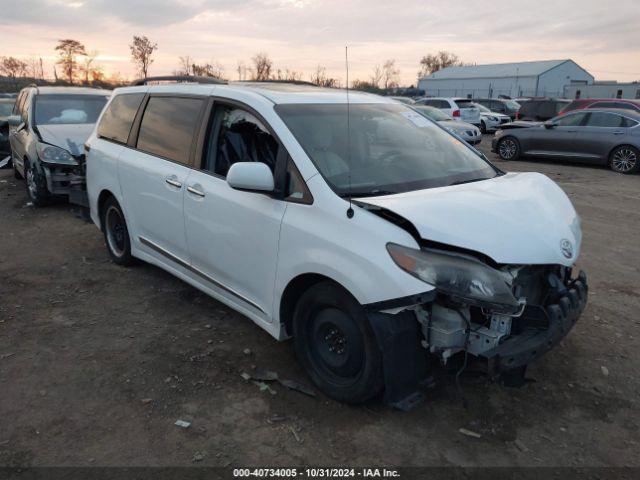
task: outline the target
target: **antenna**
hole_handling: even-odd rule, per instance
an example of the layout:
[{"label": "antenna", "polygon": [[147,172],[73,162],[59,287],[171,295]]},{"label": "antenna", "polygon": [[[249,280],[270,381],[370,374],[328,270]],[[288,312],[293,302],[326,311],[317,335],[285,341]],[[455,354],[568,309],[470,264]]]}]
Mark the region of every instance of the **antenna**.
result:
[{"label": "antenna", "polygon": [[354,214],[354,211],[352,207],[352,201],[351,164],[351,147],[350,124],[350,110],[349,87],[349,74],[348,51],[348,46],[345,46],[346,81],[347,110],[347,149],[348,171],[348,189],[349,187],[348,195],[349,207],[346,213],[349,219],[353,218]]}]

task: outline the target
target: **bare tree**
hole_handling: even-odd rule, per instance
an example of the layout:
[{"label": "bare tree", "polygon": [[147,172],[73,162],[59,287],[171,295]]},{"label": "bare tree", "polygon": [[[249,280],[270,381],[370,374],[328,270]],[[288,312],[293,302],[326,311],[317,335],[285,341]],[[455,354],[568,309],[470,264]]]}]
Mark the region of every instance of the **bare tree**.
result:
[{"label": "bare tree", "polygon": [[284,70],[278,69],[275,76],[275,79],[285,81],[290,81],[292,82],[301,81],[303,76],[302,72],[293,71],[286,68]]},{"label": "bare tree", "polygon": [[244,61],[239,60],[237,63],[236,71],[238,74],[238,81],[244,81],[251,76],[252,76],[252,71],[251,67],[247,67]]},{"label": "bare tree", "polygon": [[253,70],[252,80],[262,81],[271,79],[272,62],[267,53],[262,52],[255,55],[252,59],[254,66],[254,72]]},{"label": "bare tree", "polygon": [[420,63],[420,71],[419,76],[422,77],[433,73],[444,68],[455,66],[460,66],[464,65],[463,63],[456,54],[445,51],[440,51],[436,54],[430,54],[423,56],[419,63]]},{"label": "bare tree", "polygon": [[90,77],[93,78],[93,72],[101,68],[94,64],[96,59],[99,54],[100,53],[95,50],[85,55],[81,69],[84,74],[84,81],[87,85],[90,81]]},{"label": "bare tree", "polygon": [[386,90],[397,87],[399,82],[399,76],[400,72],[398,68],[396,68],[394,59],[389,59],[383,64],[382,71],[382,84],[384,89]]},{"label": "bare tree", "polygon": [[383,78],[383,72],[382,68],[378,65],[375,65],[372,75],[370,77],[370,82],[366,82],[378,88],[380,87],[380,84]]},{"label": "bare tree", "polygon": [[44,79],[43,63],[41,57],[31,56],[26,63],[27,63],[27,75],[34,79]]},{"label": "bare tree", "polygon": [[180,66],[181,66],[179,70],[175,71],[179,75],[184,75],[188,76],[191,75],[192,70],[193,62],[192,58],[188,55],[184,56],[179,57]]},{"label": "bare tree", "polygon": [[200,64],[192,63],[191,68],[193,75],[198,76],[211,77],[221,79],[224,77],[224,67],[218,62],[214,62],[210,63],[206,63]]},{"label": "bare tree", "polygon": [[337,79],[328,77],[326,73],[326,69],[323,65],[318,64],[314,73],[313,72],[310,78],[311,82],[319,86],[324,87],[335,88],[339,87],[339,82]]},{"label": "bare tree", "polygon": [[69,83],[73,83],[74,77],[76,75],[78,68],[77,56],[86,56],[85,46],[77,40],[71,39],[60,39],[55,49],[58,52],[59,58],[56,64],[61,65],[64,75],[66,76]]},{"label": "bare tree", "polygon": [[11,78],[22,77],[26,75],[27,71],[27,63],[17,58],[13,57],[0,57],[0,72],[7,76]]},{"label": "bare tree", "polygon": [[130,48],[132,61],[136,66],[141,76],[147,79],[149,66],[154,62],[152,56],[154,52],[158,48],[156,43],[151,42],[146,36],[134,36],[132,42],[129,46]]}]

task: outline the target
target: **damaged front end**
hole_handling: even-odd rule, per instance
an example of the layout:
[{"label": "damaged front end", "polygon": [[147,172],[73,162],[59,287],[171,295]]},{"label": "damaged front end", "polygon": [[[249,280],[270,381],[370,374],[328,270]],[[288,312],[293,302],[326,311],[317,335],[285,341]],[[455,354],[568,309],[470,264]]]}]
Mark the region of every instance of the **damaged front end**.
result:
[{"label": "damaged front end", "polygon": [[405,306],[392,309],[371,311],[369,316],[383,353],[386,388],[386,401],[403,410],[417,400],[418,384],[427,377],[426,351],[445,365],[457,354],[470,355],[485,366],[490,377],[511,386],[523,382],[526,366],[558,344],[574,325],[586,305],[588,288],[586,276],[583,271],[573,279],[571,268],[560,265],[491,265],[473,256],[462,253],[425,248],[419,250],[388,244],[389,253],[399,267],[435,287],[427,301],[406,302]]},{"label": "damaged front end", "polygon": [[37,149],[40,166],[43,175],[46,180],[48,191],[53,195],[67,196],[70,203],[88,207],[88,200],[86,190],[86,158],[84,154],[77,155],[73,155],[66,150],[55,146],[43,143],[39,143]]}]

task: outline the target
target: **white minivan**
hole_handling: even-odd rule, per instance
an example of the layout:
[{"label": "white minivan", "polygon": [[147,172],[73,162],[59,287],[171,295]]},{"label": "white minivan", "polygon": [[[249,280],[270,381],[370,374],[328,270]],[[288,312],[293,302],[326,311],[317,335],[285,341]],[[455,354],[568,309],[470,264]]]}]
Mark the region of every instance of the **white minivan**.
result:
[{"label": "white minivan", "polygon": [[558,343],[572,327],[587,303],[586,275],[573,275],[572,268],[580,252],[581,223],[569,199],[555,183],[538,173],[507,173],[500,171],[482,155],[406,105],[374,95],[285,83],[179,84],[142,85],[116,89],[87,144],[87,186],[92,219],[102,231],[112,260],[126,266],[135,259],[155,264],[252,319],[278,340],[293,337],[297,356],[315,384],[330,397],[349,403],[362,402],[383,392],[387,402],[403,409],[420,397],[418,386],[429,375],[429,358],[454,366],[476,359],[494,379],[522,379],[526,366]]}]

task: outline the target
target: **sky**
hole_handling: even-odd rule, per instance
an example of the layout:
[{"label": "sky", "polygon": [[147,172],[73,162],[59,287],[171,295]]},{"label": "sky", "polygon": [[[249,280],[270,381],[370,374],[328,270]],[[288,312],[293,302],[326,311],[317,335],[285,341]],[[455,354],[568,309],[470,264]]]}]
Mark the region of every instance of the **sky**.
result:
[{"label": "sky", "polygon": [[170,74],[179,67],[179,57],[188,55],[198,63],[221,63],[227,78],[238,79],[236,70],[239,60],[249,65],[256,52],[267,52],[276,68],[301,71],[307,81],[318,64],[325,66],[328,75],[344,81],[345,71],[344,48],[349,45],[350,78],[367,80],[376,65],[395,58],[402,85],[415,85],[421,56],[443,50],[455,53],[464,61],[478,64],[571,58],[600,80],[640,81],[640,10],[636,0],[464,0],[101,0],[0,0],[0,56],[43,57],[45,64],[45,74],[51,77],[57,39],[73,38],[82,42],[88,51],[100,52],[97,61],[109,76],[117,71],[124,78],[136,78],[128,47],[133,35],[145,35],[159,45],[149,75]]}]

